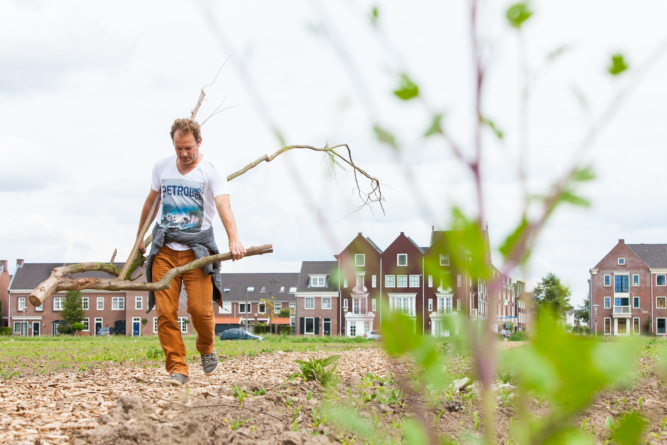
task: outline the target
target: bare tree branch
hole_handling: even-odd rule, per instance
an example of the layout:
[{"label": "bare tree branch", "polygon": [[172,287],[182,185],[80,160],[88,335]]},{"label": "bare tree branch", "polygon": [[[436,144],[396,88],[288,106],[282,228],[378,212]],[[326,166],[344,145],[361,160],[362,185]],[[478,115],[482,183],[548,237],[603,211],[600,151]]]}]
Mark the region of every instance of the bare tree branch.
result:
[{"label": "bare tree branch", "polygon": [[[214,84],[218,76],[222,70],[226,63],[232,55],[230,55],[225,60],[211,83],[204,86],[201,90],[200,95],[195,108],[192,110],[190,120],[194,120],[197,114],[206,94],[205,92],[205,88]],[[209,116],[209,118],[211,117],[213,116]]]}]

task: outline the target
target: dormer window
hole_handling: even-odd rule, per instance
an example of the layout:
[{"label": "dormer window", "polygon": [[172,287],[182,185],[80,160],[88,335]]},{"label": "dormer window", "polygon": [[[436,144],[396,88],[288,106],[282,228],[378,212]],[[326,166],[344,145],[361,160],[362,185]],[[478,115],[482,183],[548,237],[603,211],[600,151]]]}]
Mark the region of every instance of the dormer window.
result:
[{"label": "dormer window", "polygon": [[260,290],[260,292],[266,292],[266,286],[262,286]]},{"label": "dormer window", "polygon": [[297,289],[298,288],[294,286],[289,288],[289,293],[295,293]]},{"label": "dormer window", "polygon": [[397,265],[400,266],[407,266],[408,264],[408,258],[407,254],[398,254],[397,257]]},{"label": "dormer window", "polygon": [[285,286],[281,286],[279,292],[284,292],[285,290]]},{"label": "dormer window", "polygon": [[254,292],[254,286],[248,286],[247,288],[247,292],[250,293]]},{"label": "dormer window", "polygon": [[440,266],[449,266],[450,264],[450,260],[449,255],[444,254],[440,254],[439,257],[439,262]]},{"label": "dormer window", "polygon": [[625,258],[618,258],[618,264],[621,265],[625,265]]},{"label": "dormer window", "polygon": [[228,286],[226,287],[224,287],[223,292],[225,293],[229,293],[231,290],[232,289]]},{"label": "dormer window", "polygon": [[324,276],[311,276],[310,279],[310,287],[325,287],[325,281],[326,281]]},{"label": "dormer window", "polygon": [[355,266],[361,267],[365,266],[365,255],[363,254],[355,254]]}]

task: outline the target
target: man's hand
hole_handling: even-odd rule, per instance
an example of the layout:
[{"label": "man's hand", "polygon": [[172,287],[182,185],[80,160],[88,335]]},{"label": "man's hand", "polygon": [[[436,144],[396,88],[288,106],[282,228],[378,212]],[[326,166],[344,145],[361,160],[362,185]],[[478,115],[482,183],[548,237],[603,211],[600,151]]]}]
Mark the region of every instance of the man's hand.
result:
[{"label": "man's hand", "polygon": [[241,242],[238,238],[230,239],[229,245],[230,251],[233,256],[233,261],[239,260],[243,258],[246,254],[246,250]]},{"label": "man's hand", "polygon": [[144,256],[146,253],[145,243],[144,240],[142,240],[139,245],[139,249],[142,253]]}]

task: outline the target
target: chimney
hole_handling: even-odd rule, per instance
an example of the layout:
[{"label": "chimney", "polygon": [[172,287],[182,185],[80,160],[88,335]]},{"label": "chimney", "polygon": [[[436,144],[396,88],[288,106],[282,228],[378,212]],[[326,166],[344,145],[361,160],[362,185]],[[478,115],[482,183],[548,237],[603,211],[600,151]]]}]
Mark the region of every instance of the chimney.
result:
[{"label": "chimney", "polygon": [[624,239],[619,239],[619,244],[625,244],[624,241]]},{"label": "chimney", "polygon": [[400,235],[404,235],[404,232],[400,232]]},{"label": "chimney", "polygon": [[432,232],[434,232],[434,226],[432,226]]},{"label": "chimney", "polygon": [[17,268],[23,267],[22,266],[24,262],[24,259],[17,259],[17,260],[16,264]]},{"label": "chimney", "polygon": [[7,260],[0,260],[0,266],[4,267],[4,270],[7,270],[8,264]]}]

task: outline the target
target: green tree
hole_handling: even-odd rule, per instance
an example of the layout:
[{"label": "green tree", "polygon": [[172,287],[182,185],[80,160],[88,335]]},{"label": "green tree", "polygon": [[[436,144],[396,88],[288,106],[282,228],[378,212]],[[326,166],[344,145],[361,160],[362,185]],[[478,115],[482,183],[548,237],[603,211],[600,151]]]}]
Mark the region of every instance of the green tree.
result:
[{"label": "green tree", "polygon": [[588,323],[590,318],[589,308],[590,306],[590,296],[586,296],[588,297],[584,300],[582,307],[581,305],[578,309],[575,309],[575,317],[579,319],[580,321]]},{"label": "green tree", "polygon": [[545,277],[543,278],[533,291],[536,307],[539,312],[548,311],[552,313],[558,318],[564,318],[566,312],[573,309],[569,302],[571,295],[571,291],[569,287],[562,284],[560,279],[551,272]]},{"label": "green tree", "polygon": [[281,309],[281,310],[278,316],[280,318],[289,318],[291,315],[290,309],[286,308],[285,309]]},{"label": "green tree", "polygon": [[69,329],[67,333],[71,333],[75,332],[71,328],[74,324],[82,322],[84,315],[84,311],[82,306],[81,291],[68,291],[65,296],[61,313],[61,317]]}]

